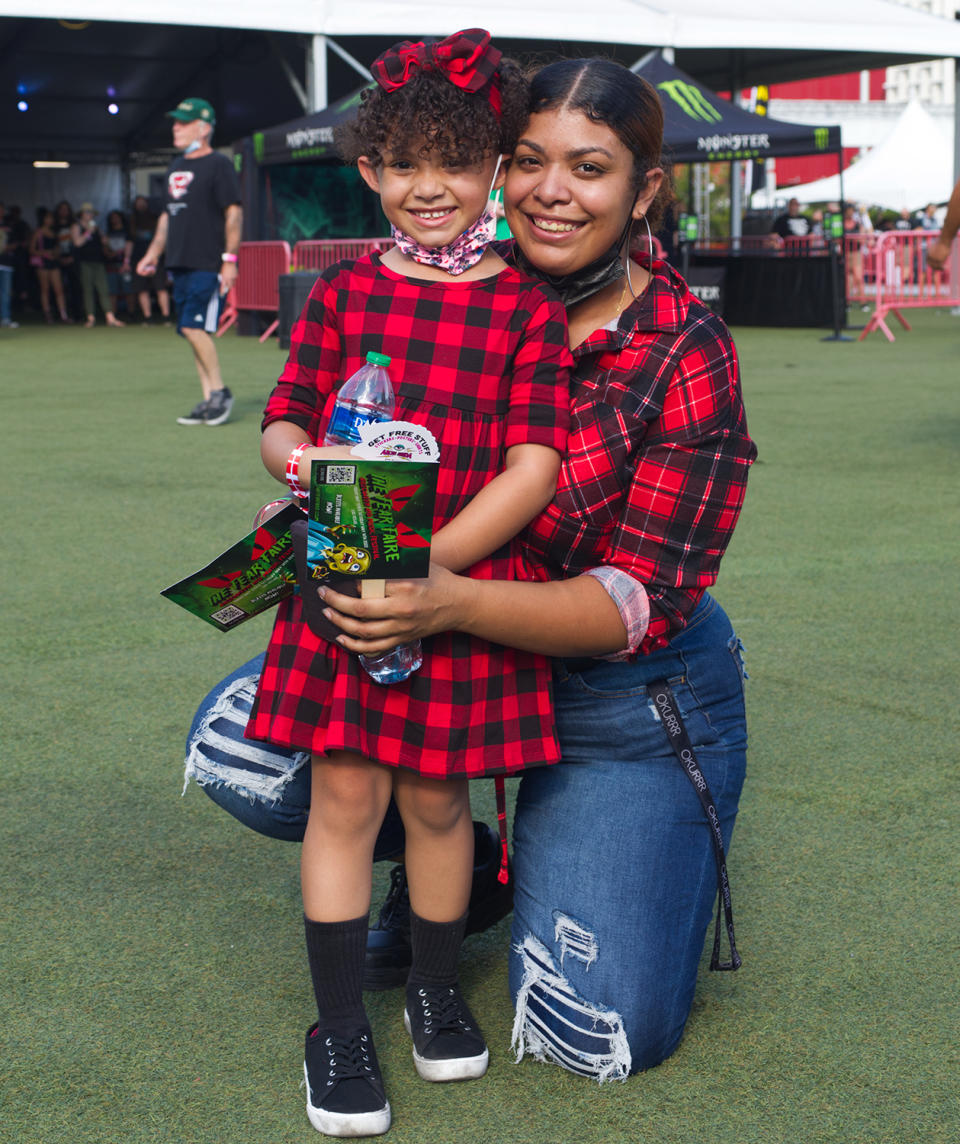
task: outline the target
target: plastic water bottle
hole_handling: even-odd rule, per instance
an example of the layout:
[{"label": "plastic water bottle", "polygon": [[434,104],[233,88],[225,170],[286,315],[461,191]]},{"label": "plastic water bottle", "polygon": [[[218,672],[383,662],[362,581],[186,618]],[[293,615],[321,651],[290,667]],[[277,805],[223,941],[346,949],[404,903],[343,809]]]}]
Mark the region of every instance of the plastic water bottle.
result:
[{"label": "plastic water bottle", "polygon": [[392,362],[389,356],[374,352],[367,352],[365,364],[343,383],[338,393],[336,402],[324,440],[325,445],[353,445],[360,442],[360,428],[367,423],[388,421],[393,418],[395,401],[394,393],[386,368]]},{"label": "plastic water bottle", "polygon": [[[393,418],[395,397],[386,367],[392,362],[389,356],[374,352],[367,352],[366,363],[341,386],[323,444],[353,445],[360,441],[360,428],[367,423],[388,421]],[[359,656],[362,666],[375,681],[382,684],[391,684],[406,679],[422,665],[422,646],[418,639],[413,644],[400,646],[383,655],[374,657]]]}]

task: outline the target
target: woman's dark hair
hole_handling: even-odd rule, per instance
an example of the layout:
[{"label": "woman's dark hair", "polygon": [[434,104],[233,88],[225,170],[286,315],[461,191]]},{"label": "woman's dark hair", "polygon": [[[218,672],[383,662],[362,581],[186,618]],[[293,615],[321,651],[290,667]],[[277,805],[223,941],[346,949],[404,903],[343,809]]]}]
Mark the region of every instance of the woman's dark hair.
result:
[{"label": "woman's dark hair", "polygon": [[439,72],[418,70],[404,86],[388,93],[378,86],[364,90],[357,118],[335,129],[335,144],[346,164],[355,164],[358,158],[365,155],[376,165],[381,162],[386,151],[401,151],[422,140],[420,155],[436,151],[444,164],[469,165],[480,162],[492,154],[511,153],[527,118],[528,83],[518,63],[504,56],[497,70],[502,110],[499,123],[484,90],[472,94],[459,89]]},{"label": "woman's dark hair", "polygon": [[[128,229],[126,219],[122,211],[116,209],[110,211],[107,216],[107,230],[115,229],[119,231]],[[115,228],[112,227],[112,220],[115,218],[119,219],[119,225]]]},{"label": "woman's dark hair", "polygon": [[[75,216],[69,201],[62,200],[56,204],[54,211],[55,220],[61,224],[72,224],[75,220]],[[63,212],[65,207],[65,217],[61,218]]]},{"label": "woman's dark hair", "polygon": [[645,189],[649,169],[657,167],[664,168],[664,176],[659,192],[647,211],[647,219],[652,230],[656,232],[662,220],[663,213],[674,197],[668,170],[662,155],[664,117],[660,98],[651,84],[616,62],[600,58],[561,60],[548,65],[535,74],[531,82],[529,114],[562,108],[581,112],[593,121],[608,126],[634,156],[634,186],[638,193]]}]

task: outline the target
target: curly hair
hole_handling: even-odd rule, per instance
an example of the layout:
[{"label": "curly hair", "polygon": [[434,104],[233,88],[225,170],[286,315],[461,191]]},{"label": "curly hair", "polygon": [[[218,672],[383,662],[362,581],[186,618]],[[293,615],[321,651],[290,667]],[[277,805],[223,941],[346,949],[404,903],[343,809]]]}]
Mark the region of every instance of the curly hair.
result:
[{"label": "curly hair", "polygon": [[438,72],[418,70],[404,86],[388,93],[378,86],[364,90],[356,118],[335,128],[335,143],[342,158],[347,164],[355,164],[359,156],[366,156],[376,165],[381,163],[386,152],[404,151],[417,143],[420,156],[436,151],[444,164],[469,166],[480,162],[492,154],[511,153],[528,116],[528,83],[519,65],[505,56],[497,67],[503,115],[498,123],[485,91],[466,93]]}]

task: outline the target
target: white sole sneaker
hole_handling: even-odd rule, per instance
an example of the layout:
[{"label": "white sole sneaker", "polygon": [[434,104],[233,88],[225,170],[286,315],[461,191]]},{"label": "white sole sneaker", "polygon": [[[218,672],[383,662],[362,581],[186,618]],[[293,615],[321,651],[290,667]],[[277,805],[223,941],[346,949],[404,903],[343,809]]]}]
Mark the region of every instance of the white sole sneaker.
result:
[{"label": "white sole sneaker", "polygon": [[328,1136],[341,1138],[374,1136],[386,1133],[391,1125],[391,1108],[388,1100],[382,1109],[359,1113],[339,1113],[312,1106],[310,1099],[310,1087],[306,1063],[304,1063],[304,1075],[307,1091],[306,1112],[311,1125],[319,1132]]},{"label": "white sole sneaker", "polygon": [[[488,1069],[489,1053],[485,1047],[483,1052],[472,1057],[444,1059],[433,1059],[420,1056],[413,1046],[412,1055],[417,1073],[422,1079],[433,1082],[441,1082],[474,1079],[482,1077]],[[409,1013],[404,1009],[404,1025],[408,1034],[412,1035]]]}]

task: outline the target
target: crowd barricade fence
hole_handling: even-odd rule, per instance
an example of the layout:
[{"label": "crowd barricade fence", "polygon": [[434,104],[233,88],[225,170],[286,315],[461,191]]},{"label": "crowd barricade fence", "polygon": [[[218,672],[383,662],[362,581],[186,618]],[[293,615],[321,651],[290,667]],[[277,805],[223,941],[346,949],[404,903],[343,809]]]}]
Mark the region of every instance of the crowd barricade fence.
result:
[{"label": "crowd barricade fence", "polygon": [[228,294],[226,304],[217,333],[219,337],[236,321],[238,313],[244,311],[262,312],[273,315],[273,319],[258,340],[263,343],[276,330],[279,320],[279,277],[289,272],[291,261],[290,247],[286,241],[255,241],[241,243],[238,252],[238,272],[236,284]]},{"label": "crowd barricade fence", "polygon": [[312,270],[322,271],[342,259],[356,259],[374,251],[386,251],[394,245],[393,238],[372,238],[370,239],[319,239],[298,241],[294,246],[292,260],[290,267],[291,271]]},{"label": "crowd barricade fence", "polygon": [[926,264],[926,250],[938,238],[938,232],[922,230],[894,231],[876,233],[869,270],[864,265],[864,278],[867,283],[866,301],[874,303],[874,310],[860,335],[861,342],[872,330],[880,329],[890,342],[895,340],[886,319],[891,313],[906,331],[911,326],[900,311],[905,309],[949,307],[960,307],[960,245],[954,243],[943,271],[933,271]]}]

